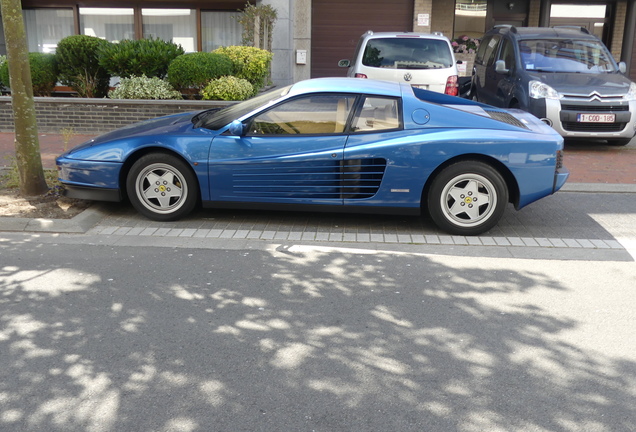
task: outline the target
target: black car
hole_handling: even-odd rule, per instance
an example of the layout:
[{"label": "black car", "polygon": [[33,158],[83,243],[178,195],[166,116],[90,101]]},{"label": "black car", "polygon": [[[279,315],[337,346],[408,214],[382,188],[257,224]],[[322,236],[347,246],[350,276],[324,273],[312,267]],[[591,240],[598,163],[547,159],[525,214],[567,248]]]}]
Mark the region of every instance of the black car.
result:
[{"label": "black car", "polygon": [[627,145],[636,133],[636,84],[624,76],[626,65],[622,62],[618,64],[602,42],[583,28],[561,27],[549,28],[533,27],[497,26],[483,36],[473,67],[470,95],[473,99],[492,105],[505,108],[518,108],[530,112],[550,125],[565,138],[602,139],[613,145]]}]

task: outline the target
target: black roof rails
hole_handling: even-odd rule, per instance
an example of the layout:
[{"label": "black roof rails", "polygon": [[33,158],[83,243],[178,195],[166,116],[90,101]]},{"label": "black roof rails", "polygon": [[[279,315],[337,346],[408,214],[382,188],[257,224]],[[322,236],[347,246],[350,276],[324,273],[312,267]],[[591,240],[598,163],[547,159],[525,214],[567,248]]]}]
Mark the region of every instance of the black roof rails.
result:
[{"label": "black roof rails", "polygon": [[589,34],[590,34],[589,30],[587,28],[579,26],[572,26],[562,25],[560,26],[552,26],[552,28],[557,29],[569,29],[578,30],[584,33]]}]

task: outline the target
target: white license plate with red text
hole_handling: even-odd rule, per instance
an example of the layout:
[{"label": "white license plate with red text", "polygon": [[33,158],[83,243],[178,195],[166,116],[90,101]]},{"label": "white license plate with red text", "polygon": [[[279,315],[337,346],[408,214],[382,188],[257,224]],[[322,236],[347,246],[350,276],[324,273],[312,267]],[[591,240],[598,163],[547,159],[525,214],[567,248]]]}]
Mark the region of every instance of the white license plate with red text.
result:
[{"label": "white license plate with red text", "polygon": [[602,114],[594,113],[589,113],[591,114],[583,113],[578,113],[577,116],[577,122],[588,123],[614,123],[616,120],[616,115],[612,113],[613,114],[609,114],[601,113]]}]

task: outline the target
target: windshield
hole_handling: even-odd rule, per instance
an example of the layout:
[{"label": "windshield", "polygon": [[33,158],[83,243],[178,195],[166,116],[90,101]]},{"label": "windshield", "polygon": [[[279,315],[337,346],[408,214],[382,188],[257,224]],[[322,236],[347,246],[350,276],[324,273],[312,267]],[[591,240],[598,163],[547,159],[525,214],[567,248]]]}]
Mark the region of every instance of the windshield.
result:
[{"label": "windshield", "polygon": [[255,97],[220,110],[213,109],[200,113],[192,119],[195,128],[200,126],[213,130],[217,130],[227,125],[233,121],[243,116],[260,107],[268,104],[287,94],[291,86],[272,90]]},{"label": "windshield", "polygon": [[526,70],[531,71],[554,72],[593,73],[601,73],[616,72],[616,65],[606,47],[598,41],[590,40],[551,40],[542,39],[538,40],[523,40],[519,42],[519,46],[522,62]]},{"label": "windshield", "polygon": [[369,39],[366,45],[362,61],[363,65],[371,67],[399,69],[424,69],[447,68],[452,66],[453,61],[449,44],[444,40],[415,37],[393,37],[387,38]]}]

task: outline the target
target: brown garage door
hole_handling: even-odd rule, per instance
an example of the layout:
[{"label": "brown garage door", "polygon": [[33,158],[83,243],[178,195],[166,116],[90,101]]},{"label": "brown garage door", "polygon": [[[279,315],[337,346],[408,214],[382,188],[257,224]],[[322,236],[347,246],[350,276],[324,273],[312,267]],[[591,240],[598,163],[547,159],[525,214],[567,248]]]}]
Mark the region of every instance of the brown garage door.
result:
[{"label": "brown garage door", "polygon": [[312,0],[311,68],[311,78],[334,76],[346,76],[346,68],[339,68],[337,64],[339,59],[352,59],[354,49],[361,35],[368,30],[378,31],[413,31],[413,0]]}]

